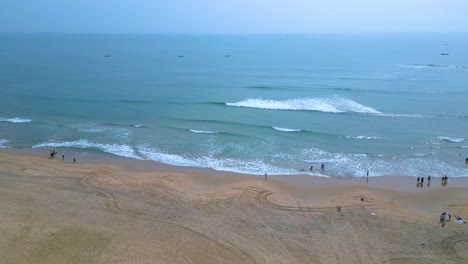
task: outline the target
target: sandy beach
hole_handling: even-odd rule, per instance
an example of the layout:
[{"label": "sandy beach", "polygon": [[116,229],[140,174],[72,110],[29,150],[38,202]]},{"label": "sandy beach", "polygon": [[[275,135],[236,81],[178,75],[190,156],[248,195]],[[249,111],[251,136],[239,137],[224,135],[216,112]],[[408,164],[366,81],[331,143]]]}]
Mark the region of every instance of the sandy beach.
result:
[{"label": "sandy beach", "polygon": [[468,224],[456,224],[453,218],[442,227],[438,216],[445,211],[468,220],[468,180],[464,178],[450,178],[447,186],[442,187],[440,178],[433,178],[430,186],[416,187],[416,178],[400,176],[368,178],[345,178],[341,179],[306,176],[269,176],[267,181],[263,177],[186,168],[180,169],[154,168],[125,164],[72,163],[42,156],[8,153],[0,153],[0,263],[399,263],[468,263]]}]

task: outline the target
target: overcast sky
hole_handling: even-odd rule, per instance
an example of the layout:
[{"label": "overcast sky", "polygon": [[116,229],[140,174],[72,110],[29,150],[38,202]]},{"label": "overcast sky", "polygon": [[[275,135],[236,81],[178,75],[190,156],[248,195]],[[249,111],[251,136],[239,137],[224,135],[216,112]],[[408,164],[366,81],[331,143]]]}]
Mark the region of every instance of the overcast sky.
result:
[{"label": "overcast sky", "polygon": [[323,0],[319,1],[309,0],[0,0],[0,32],[131,32],[135,33],[154,32],[178,33],[278,33],[333,32],[396,32],[419,31],[427,32],[468,31],[468,0]]}]

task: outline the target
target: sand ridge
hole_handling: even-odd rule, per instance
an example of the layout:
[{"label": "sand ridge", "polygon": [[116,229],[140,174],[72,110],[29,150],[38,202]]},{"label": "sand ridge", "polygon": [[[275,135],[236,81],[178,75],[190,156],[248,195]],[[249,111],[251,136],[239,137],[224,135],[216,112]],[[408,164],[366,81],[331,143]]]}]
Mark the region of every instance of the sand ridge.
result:
[{"label": "sand ridge", "polygon": [[[447,223],[443,229],[438,222],[438,215],[444,210],[468,218],[468,192],[464,182],[443,188],[436,185],[430,189],[408,191],[404,188],[391,188],[381,182],[385,179],[372,180],[372,185],[359,180],[307,178],[312,184],[297,184],[280,177],[270,177],[266,181],[261,177],[237,175],[219,177],[198,172],[174,172],[132,168],[124,165],[106,164],[73,164],[46,158],[1,153],[0,161],[0,263],[466,263],[468,259],[468,225],[458,225],[453,222]],[[402,178],[400,182],[408,183],[414,179]]]}]

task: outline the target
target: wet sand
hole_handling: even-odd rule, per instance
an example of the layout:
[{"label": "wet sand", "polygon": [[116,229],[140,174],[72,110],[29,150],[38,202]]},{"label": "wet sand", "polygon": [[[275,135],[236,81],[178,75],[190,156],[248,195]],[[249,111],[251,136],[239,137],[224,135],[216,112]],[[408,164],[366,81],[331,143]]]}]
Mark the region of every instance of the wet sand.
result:
[{"label": "wet sand", "polygon": [[453,213],[468,220],[468,178],[450,178],[447,186],[442,187],[440,178],[434,178],[430,187],[416,188],[416,178],[402,176],[369,178],[369,182],[364,178],[325,178],[309,176],[269,176],[267,181],[263,177],[189,168],[155,165],[134,161],[122,162],[115,158],[114,162],[84,163],[79,159],[77,164],[40,156],[2,152],[0,156],[0,263],[468,263],[468,224],[455,224],[453,220],[442,227],[439,223],[439,214],[444,211]]}]

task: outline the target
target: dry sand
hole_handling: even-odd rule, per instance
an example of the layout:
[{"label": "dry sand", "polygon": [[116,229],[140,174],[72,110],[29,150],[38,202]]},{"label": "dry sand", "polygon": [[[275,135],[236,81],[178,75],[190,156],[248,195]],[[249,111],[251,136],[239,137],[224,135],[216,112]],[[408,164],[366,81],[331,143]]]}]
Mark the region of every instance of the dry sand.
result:
[{"label": "dry sand", "polygon": [[452,221],[441,227],[438,217],[442,211],[452,212],[468,220],[468,202],[467,179],[451,179],[446,187],[440,186],[440,179],[433,179],[431,187],[416,188],[416,179],[408,177],[387,177],[371,178],[368,184],[365,179],[331,179],[306,176],[270,176],[268,180],[254,176],[209,172],[197,170],[176,171],[146,170],[115,164],[73,164],[43,157],[2,153],[0,157],[0,263],[250,263],[468,263],[468,224],[457,225]]}]

